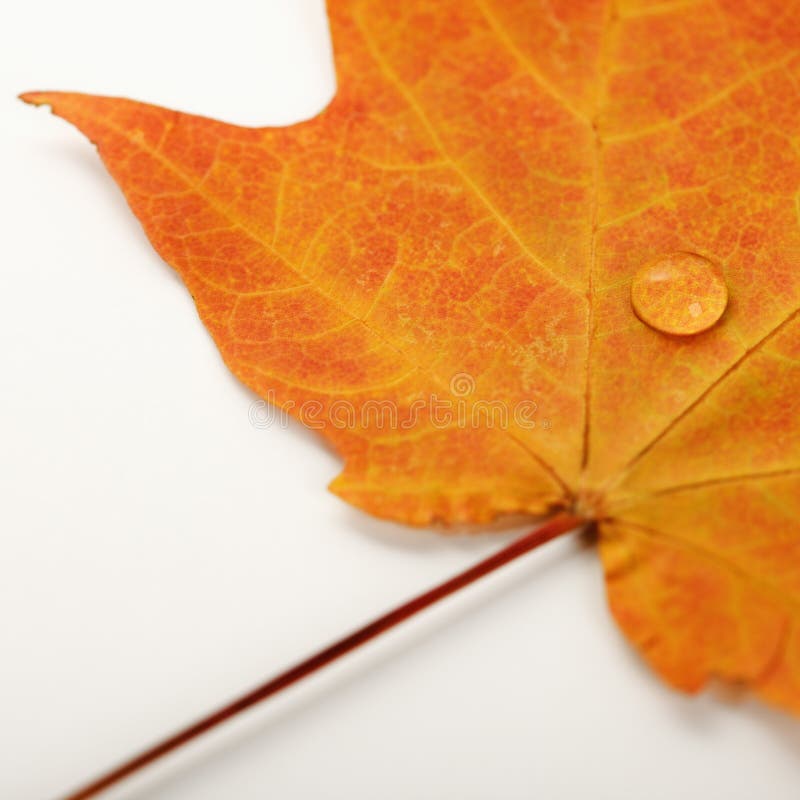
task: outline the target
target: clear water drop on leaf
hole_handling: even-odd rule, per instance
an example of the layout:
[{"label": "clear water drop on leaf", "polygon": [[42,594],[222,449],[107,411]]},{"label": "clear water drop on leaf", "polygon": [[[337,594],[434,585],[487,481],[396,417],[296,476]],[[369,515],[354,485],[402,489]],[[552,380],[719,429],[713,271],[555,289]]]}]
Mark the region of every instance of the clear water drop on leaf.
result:
[{"label": "clear water drop on leaf", "polygon": [[709,329],[718,322],[727,307],[728,299],[728,290],[720,268],[710,260],[695,253],[675,252],[658,258],[643,265],[634,276],[631,287],[631,300],[634,311],[643,322],[659,332],[683,336],[696,334]]}]

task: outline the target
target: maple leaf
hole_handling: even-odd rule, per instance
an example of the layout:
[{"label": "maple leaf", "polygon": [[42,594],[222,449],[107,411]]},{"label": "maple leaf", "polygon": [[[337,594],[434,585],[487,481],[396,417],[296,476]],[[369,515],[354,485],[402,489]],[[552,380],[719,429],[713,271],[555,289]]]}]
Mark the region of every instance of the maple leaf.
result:
[{"label": "maple leaf", "polygon": [[[126,100],[51,92],[24,95],[72,122],[93,141],[157,250],[181,275],[229,368],[250,388],[315,427],[334,444],[345,463],[331,490],[372,514],[413,524],[485,522],[501,514],[549,515],[563,508],[597,524],[612,611],[628,636],[667,682],[693,692],[714,676],[748,685],[772,703],[800,712],[800,167],[800,27],[786,23],[779,0],[676,3],[649,0],[520,2],[493,0],[336,0],[329,9],[340,90],[329,107],[313,120],[284,129],[248,129]],[[646,280],[693,268],[692,303],[683,303],[685,284],[668,297]],[[528,409],[498,426],[486,409]],[[430,398],[459,413],[442,420]],[[375,409],[395,412],[391,426]]]}]

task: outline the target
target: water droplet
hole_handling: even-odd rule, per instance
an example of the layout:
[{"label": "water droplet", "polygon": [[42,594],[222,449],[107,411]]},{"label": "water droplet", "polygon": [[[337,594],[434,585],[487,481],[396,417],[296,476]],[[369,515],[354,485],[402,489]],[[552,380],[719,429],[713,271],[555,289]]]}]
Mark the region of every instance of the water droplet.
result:
[{"label": "water droplet", "polygon": [[631,300],[635,312],[642,321],[660,332],[676,335],[692,335],[709,329],[720,319],[728,303],[728,292],[721,270],[712,262],[696,253],[676,252],[647,263],[636,272],[631,287]]}]

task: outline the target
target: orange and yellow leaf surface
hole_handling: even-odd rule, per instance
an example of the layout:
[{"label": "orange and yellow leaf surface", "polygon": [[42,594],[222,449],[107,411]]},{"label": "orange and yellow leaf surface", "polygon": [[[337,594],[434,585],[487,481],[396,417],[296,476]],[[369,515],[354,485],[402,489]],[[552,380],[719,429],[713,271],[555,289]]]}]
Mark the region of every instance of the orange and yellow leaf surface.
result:
[{"label": "orange and yellow leaf surface", "polygon": [[28,93],[28,102],[49,105],[92,140],[160,255],[180,273],[231,371],[260,395],[291,412],[332,441],[345,463],[331,490],[371,514],[416,525],[482,523],[505,514],[547,515],[566,508],[597,524],[612,611],[627,635],[666,681],[691,692],[716,676],[748,686],[771,702],[800,713],[800,27],[784,0],[331,0],[329,7],[339,87],[333,103],[315,119],[287,128],[248,129],[126,100],[64,93]]}]

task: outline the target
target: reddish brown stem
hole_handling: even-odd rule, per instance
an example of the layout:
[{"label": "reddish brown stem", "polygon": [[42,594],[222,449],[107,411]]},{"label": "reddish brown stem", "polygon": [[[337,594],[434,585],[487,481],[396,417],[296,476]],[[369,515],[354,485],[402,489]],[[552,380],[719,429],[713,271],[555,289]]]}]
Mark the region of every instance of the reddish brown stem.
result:
[{"label": "reddish brown stem", "polygon": [[301,662],[180,731],[154,745],[64,798],[64,800],[88,800],[200,736],[322,668],[441,600],[545,543],[583,524],[585,520],[563,512],[537,529],[514,541],[499,551],[436,587],[412,599]]}]

